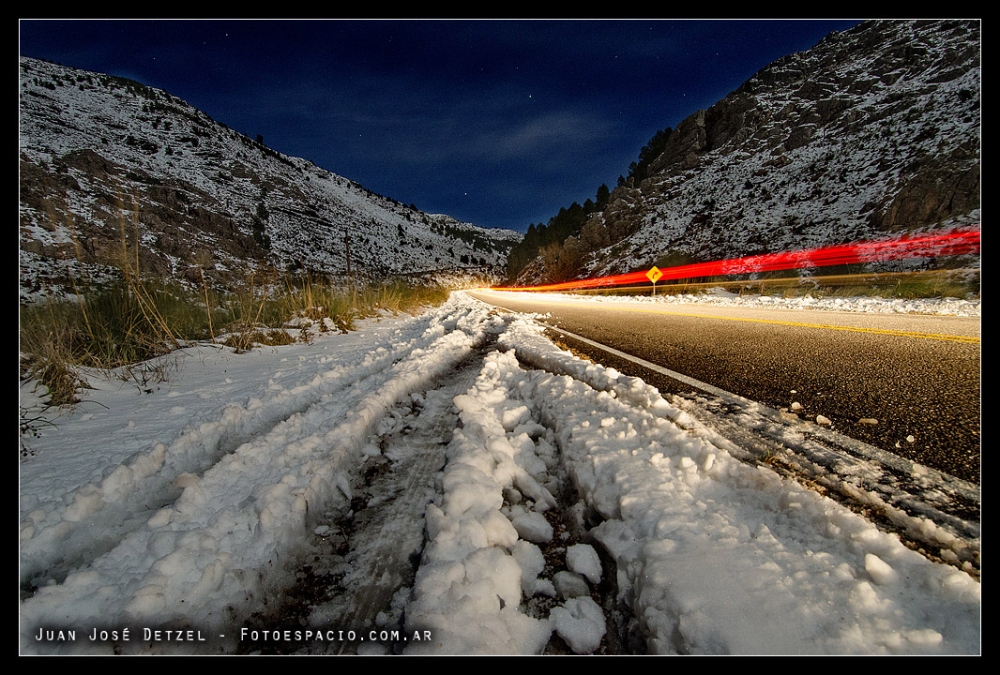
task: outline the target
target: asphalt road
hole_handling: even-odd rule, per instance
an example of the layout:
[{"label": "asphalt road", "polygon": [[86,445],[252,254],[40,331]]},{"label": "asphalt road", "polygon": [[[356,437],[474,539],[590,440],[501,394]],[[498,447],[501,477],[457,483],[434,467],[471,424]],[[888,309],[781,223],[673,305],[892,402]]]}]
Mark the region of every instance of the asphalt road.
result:
[{"label": "asphalt road", "polygon": [[[872,314],[805,310],[801,311],[672,304],[663,306],[579,301],[543,302],[529,294],[473,292],[474,298],[519,312],[549,313],[545,322],[733,393],[781,409],[798,402],[802,419],[829,418],[836,430],[890,452],[978,484],[980,480],[980,322],[978,318]],[[577,342],[574,346],[592,357],[625,373],[641,376],[665,393],[689,393],[692,387]],[[876,424],[859,422],[864,418],[877,420]]]}]

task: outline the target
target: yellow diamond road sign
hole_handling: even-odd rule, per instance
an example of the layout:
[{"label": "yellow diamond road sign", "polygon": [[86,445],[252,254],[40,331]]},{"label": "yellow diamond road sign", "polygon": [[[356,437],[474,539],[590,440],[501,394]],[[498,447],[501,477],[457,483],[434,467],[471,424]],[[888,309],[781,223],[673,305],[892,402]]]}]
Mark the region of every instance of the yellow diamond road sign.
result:
[{"label": "yellow diamond road sign", "polygon": [[663,275],[662,271],[658,267],[654,266],[646,274],[647,277],[654,285]]}]

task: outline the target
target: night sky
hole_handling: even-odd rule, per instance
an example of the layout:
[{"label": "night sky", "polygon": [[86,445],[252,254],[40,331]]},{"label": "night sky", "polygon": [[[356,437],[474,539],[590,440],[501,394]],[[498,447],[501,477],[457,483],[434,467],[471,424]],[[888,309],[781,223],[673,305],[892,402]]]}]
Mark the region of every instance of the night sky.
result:
[{"label": "night sky", "polygon": [[445,213],[477,225],[525,230],[530,223],[545,223],[563,206],[593,198],[601,182],[612,188],[653,134],[720,100],[761,68],[781,56],[812,47],[832,30],[847,30],[859,21],[832,20],[458,21],[409,21],[313,20],[252,21],[162,20],[103,21],[20,21],[20,54],[123,77],[166,90],[251,138],[261,134],[269,147],[307,160],[382,194],[432,213]]}]

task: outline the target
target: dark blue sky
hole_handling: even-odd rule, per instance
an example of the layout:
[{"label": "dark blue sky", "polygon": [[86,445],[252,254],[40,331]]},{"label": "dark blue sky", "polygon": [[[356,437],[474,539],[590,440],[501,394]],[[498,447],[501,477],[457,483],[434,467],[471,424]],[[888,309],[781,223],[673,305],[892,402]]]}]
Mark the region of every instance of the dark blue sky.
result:
[{"label": "dark blue sky", "polygon": [[359,182],[367,188],[429,212],[444,213],[483,226],[525,230],[529,223],[545,222],[563,206],[593,198],[601,182],[612,188],[653,134],[718,101],[767,64],[783,55],[810,48],[832,30],[846,30],[859,21],[831,20],[461,21],[457,20],[105,21],[20,21],[20,54],[129,78],[170,92],[251,138],[262,133],[267,145]]}]

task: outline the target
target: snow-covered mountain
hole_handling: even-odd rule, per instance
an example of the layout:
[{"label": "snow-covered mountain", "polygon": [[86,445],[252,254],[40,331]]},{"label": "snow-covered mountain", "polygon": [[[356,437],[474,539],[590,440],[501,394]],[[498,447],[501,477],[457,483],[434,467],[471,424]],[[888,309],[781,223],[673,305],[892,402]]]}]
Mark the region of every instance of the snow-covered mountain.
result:
[{"label": "snow-covered mountain", "polygon": [[[693,261],[704,261],[883,237],[902,232],[978,224],[980,204],[981,41],[979,21],[879,21],[862,23],[852,30],[830,34],[810,50],[778,59],[708,110],[696,112],[663,136],[642,172],[631,172],[612,193],[605,210],[591,215],[590,229],[564,246],[584,259],[579,276],[591,276]],[[527,271],[527,278],[544,279],[539,260]]]},{"label": "snow-covered mountain", "polygon": [[503,268],[508,250],[522,237],[514,231],[480,228],[443,215],[431,215],[378,194],[300,158],[287,156],[216,121],[169,93],[129,80],[20,57],[20,257],[22,294],[67,283],[70,277],[97,279],[110,272],[122,254],[123,240],[140,242],[140,265],[147,274],[200,280],[202,272],[215,283],[243,277],[267,263],[281,270],[307,269],[339,276],[350,272],[369,278],[436,271],[494,273]]}]

